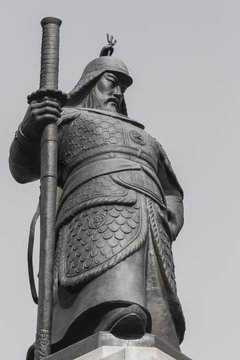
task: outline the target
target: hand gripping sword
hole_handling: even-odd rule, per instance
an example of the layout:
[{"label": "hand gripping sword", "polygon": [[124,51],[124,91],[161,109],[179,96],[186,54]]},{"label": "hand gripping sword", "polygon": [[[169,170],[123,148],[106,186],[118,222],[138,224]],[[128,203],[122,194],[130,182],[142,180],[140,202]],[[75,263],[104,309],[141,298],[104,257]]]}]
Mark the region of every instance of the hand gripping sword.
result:
[{"label": "hand gripping sword", "polygon": [[[52,307],[53,297],[53,270],[55,239],[56,192],[57,190],[57,152],[58,148],[57,127],[57,123],[51,123],[44,128],[41,138],[41,174],[40,181],[41,185],[40,206],[40,249],[39,272],[39,293],[37,323],[37,330],[35,346],[34,360],[41,360],[50,354],[51,350]],[[40,89],[28,97],[28,102],[46,97],[57,100],[62,106],[66,100],[66,95],[58,90],[59,41],[59,29],[61,24],[61,20],[53,17],[46,17],[41,22],[43,32],[42,37],[41,60]]]}]

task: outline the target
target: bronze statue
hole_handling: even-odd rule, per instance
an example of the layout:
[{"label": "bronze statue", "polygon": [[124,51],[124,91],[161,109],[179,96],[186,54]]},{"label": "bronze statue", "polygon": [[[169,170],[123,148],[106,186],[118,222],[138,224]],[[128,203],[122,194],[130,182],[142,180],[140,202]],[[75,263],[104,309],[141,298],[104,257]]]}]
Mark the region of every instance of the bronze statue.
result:
[{"label": "bronze statue", "polygon": [[185,323],[176,290],[173,259],[171,247],[183,224],[183,193],[164,150],[155,138],[146,133],[142,124],[128,117],[124,96],[125,90],[133,83],[124,62],[111,56],[113,49],[113,39],[109,39],[109,44],[102,50],[101,55],[87,65],[80,80],[68,95],[67,102],[62,110],[58,101],[45,96],[31,102],[10,149],[10,167],[12,174],[17,181],[23,183],[40,179],[40,136],[46,124],[58,122],[58,186],[62,191],[57,210],[56,223],[56,239],[54,261],[53,305],[52,330],[52,353],[99,331],[109,331],[113,334],[125,338],[139,337],[148,332],[158,336],[169,344],[178,349],[184,335]]}]

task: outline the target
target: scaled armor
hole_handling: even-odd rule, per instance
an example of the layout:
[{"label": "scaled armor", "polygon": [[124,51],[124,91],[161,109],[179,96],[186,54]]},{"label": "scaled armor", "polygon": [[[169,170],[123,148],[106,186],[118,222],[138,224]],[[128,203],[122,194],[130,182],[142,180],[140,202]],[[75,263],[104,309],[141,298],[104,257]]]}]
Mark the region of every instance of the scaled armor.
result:
[{"label": "scaled armor", "polygon": [[[69,107],[64,110],[59,126],[59,184],[63,189],[57,216],[57,238],[55,266],[55,303],[53,321],[53,341],[58,342],[69,327],[91,309],[102,304],[122,303],[126,304],[137,303],[148,313],[148,332],[152,326],[154,334],[164,337],[162,333],[164,322],[176,328],[178,339],[181,342],[184,332],[184,321],[180,305],[177,297],[171,246],[173,239],[168,223],[168,213],[163,185],[160,179],[162,170],[175,187],[175,192],[181,202],[182,190],[174,174],[169,161],[160,144],[144,131],[143,125],[131,120],[126,116],[93,109],[78,109]],[[110,282],[111,286],[102,293],[100,288]],[[171,339],[172,335],[165,334],[165,339],[171,343]],[[62,316],[66,317],[66,322],[62,322]]]}]

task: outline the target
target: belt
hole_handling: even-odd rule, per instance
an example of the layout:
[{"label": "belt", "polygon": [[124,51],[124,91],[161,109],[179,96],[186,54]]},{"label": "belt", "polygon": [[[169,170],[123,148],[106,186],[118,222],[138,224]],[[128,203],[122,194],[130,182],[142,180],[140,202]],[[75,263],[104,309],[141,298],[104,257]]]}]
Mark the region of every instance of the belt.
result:
[{"label": "belt", "polygon": [[102,175],[105,175],[123,171],[131,170],[135,170],[139,171],[144,170],[153,180],[157,185],[160,190],[161,194],[163,195],[162,187],[159,180],[157,176],[153,171],[146,167],[128,159],[115,159],[104,159],[83,164],[80,164],[70,175],[64,185],[63,192],[61,198],[61,204],[65,201],[69,195],[71,193],[82,185],[89,180]]}]

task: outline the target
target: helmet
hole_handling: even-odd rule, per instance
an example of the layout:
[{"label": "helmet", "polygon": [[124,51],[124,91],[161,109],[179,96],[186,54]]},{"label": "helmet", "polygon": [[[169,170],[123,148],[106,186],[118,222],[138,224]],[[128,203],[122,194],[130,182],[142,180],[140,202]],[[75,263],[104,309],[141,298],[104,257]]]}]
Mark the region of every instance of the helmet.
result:
[{"label": "helmet", "polygon": [[101,52],[99,57],[93,60],[86,66],[80,79],[74,88],[69,92],[67,105],[74,105],[78,101],[83,99],[86,95],[86,90],[92,86],[101,76],[105,72],[113,72],[117,74],[121,79],[124,85],[128,87],[132,84],[133,80],[130,76],[127,68],[123,61],[117,58],[104,55],[110,51],[110,55],[113,51],[113,45],[112,41],[109,45],[104,47]]}]

